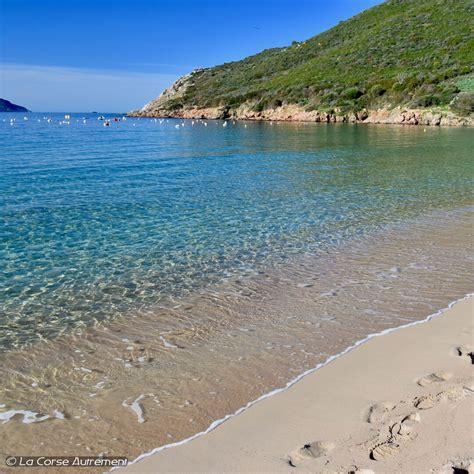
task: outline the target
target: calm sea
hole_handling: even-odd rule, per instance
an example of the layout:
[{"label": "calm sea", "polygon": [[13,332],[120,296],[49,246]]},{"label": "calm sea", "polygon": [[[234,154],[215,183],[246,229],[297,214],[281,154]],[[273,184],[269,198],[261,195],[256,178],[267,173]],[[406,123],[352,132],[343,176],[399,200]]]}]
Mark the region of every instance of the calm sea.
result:
[{"label": "calm sea", "polygon": [[106,127],[96,114],[32,114],[0,115],[0,263],[0,438],[0,456],[19,452],[32,455],[87,455],[104,453],[132,458],[150,449],[190,437],[255,399],[280,387],[373,333],[423,319],[473,290],[473,129],[333,124],[259,123],[133,119],[113,121]]},{"label": "calm sea", "polygon": [[72,114],[68,121],[63,114],[3,114],[0,123],[0,207],[1,211],[0,346],[1,351],[43,338],[50,339],[68,330],[154,305],[166,298],[179,296],[226,278],[259,271],[264,266],[306,252],[316,252],[394,222],[424,214],[432,210],[459,207],[472,200],[472,130],[462,129],[295,124],[243,123],[202,122],[135,119],[111,123],[109,128],[95,114]]}]

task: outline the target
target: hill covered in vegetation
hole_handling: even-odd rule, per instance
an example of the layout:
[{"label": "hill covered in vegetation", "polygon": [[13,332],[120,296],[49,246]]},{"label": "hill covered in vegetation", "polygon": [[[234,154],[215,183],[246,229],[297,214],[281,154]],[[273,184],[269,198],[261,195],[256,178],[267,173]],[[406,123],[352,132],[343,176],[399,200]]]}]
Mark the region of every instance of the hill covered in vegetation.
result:
[{"label": "hill covered in vegetation", "polygon": [[432,108],[451,111],[458,116],[468,116],[474,112],[474,2],[470,0],[389,0],[340,23],[327,31],[302,42],[294,42],[288,47],[270,49],[244,59],[210,68],[196,70],[180,79],[160,96],[145,106],[137,115],[166,116],[260,118],[278,117],[278,110],[314,117],[322,113],[337,117],[352,114],[357,118],[367,116],[367,110],[401,107],[416,109]]}]

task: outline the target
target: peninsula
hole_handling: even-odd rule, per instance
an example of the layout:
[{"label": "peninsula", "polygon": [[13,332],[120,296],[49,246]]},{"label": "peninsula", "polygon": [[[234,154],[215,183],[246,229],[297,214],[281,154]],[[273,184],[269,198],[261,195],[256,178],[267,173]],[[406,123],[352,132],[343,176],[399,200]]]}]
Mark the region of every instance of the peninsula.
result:
[{"label": "peninsula", "polygon": [[13,103],[5,99],[0,98],[0,112],[28,112],[30,111],[26,108],[22,106]]},{"label": "peninsula", "polygon": [[322,33],[302,42],[295,41],[287,47],[269,49],[244,59],[208,68],[197,69],[179,79],[158,97],[130,115],[148,117],[171,117],[201,119],[281,120],[288,121],[395,123],[431,125],[474,125],[474,40],[473,29],[474,5],[468,0],[447,1],[443,0],[388,0],[353,17]]}]

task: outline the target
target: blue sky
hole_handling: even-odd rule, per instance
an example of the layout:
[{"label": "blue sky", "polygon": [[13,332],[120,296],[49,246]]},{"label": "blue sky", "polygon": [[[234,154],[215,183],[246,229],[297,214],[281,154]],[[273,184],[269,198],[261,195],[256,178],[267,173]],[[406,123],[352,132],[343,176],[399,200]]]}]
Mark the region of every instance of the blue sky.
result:
[{"label": "blue sky", "polygon": [[329,28],[363,10],[382,2],[379,0],[91,0],[0,0],[0,96],[36,111],[125,111],[140,107],[156,96],[179,76],[197,67],[206,67],[238,59],[271,47],[288,45],[293,40],[303,40]]}]

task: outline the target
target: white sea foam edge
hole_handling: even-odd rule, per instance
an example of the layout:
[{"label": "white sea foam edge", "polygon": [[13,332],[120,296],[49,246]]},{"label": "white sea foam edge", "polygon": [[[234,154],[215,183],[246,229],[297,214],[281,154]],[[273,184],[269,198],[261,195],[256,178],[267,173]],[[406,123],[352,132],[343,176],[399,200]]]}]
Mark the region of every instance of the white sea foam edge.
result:
[{"label": "white sea foam edge", "polygon": [[[212,431],[219,426],[230,419],[240,414],[257,403],[263,400],[286,390],[308,375],[311,374],[354,349],[375,337],[382,336],[398,330],[428,322],[434,318],[441,315],[458,303],[474,296],[474,293],[468,293],[463,297],[450,303],[447,307],[432,314],[423,319],[392,328],[386,329],[378,333],[371,334],[353,344],[338,354],[331,356],[325,361],[312,368],[305,371],[290,381],[283,387],[271,391],[248,403],[233,413],[225,416],[211,423],[207,429],[183,440],[164,445],[142,454],[133,460],[129,461],[128,465],[132,465],[147,457],[164,450],[180,446],[185,444]],[[120,467],[115,467],[110,470],[120,469]]]}]

